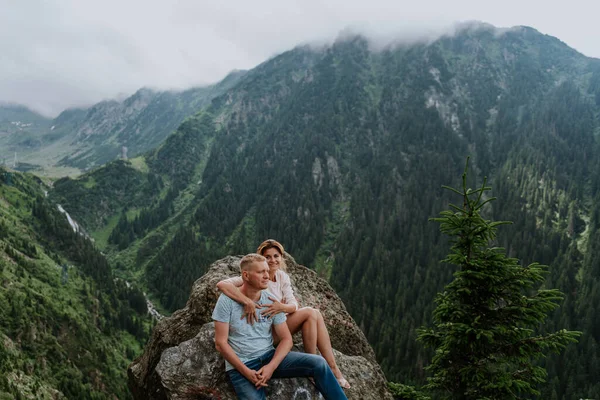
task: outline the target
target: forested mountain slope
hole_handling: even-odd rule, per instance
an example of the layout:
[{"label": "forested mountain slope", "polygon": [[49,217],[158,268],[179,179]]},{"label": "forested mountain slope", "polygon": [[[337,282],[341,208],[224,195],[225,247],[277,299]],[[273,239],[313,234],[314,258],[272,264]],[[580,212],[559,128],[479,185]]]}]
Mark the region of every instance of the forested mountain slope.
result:
[{"label": "forested mountain slope", "polygon": [[[123,146],[127,148],[126,154],[130,157],[140,154],[159,145],[188,116],[208,105],[213,98],[220,95],[230,88],[244,75],[244,71],[234,71],[217,84],[180,91],[158,91],[144,88],[122,101],[112,100],[103,101],[88,108],[66,110],[53,120],[46,120],[44,125],[38,124],[31,124],[18,131],[2,134],[2,115],[0,111],[0,144],[7,144],[0,147],[0,158],[11,156],[17,151],[20,160],[27,163],[30,169],[38,165],[45,167],[55,165],[65,166],[85,170],[121,158]],[[15,116],[4,118],[8,124],[21,121]]]},{"label": "forested mountain slope", "polygon": [[[415,329],[430,321],[434,295],[451,279],[452,269],[439,263],[450,247],[429,219],[447,207],[449,198],[440,185],[456,185],[468,154],[473,158],[471,177],[487,176],[497,198],[489,217],[516,222],[500,229],[498,243],[525,264],[534,260],[551,265],[547,286],[560,288],[568,297],[552,318],[550,329],[567,328],[585,331],[580,343],[548,361],[551,382],[542,388],[543,398],[600,397],[600,352],[598,345],[600,326],[593,316],[600,301],[598,229],[600,176],[599,145],[600,61],[584,57],[558,40],[525,26],[502,31],[486,25],[473,25],[428,44],[400,45],[375,52],[364,37],[349,38],[322,49],[300,47],[273,58],[248,73],[232,88],[186,122],[158,148],[135,160],[117,165],[129,176],[140,175],[125,186],[106,177],[113,164],[77,179],[57,181],[52,196],[62,202],[104,242],[110,258],[145,282],[167,310],[182,307],[193,281],[202,274],[209,263],[226,254],[250,252],[266,237],[278,238],[298,261],[327,276],[369,339],[389,380],[421,384],[430,354],[416,343]],[[91,204],[101,204],[105,209],[100,216]],[[115,193],[126,201],[112,203]]]},{"label": "forested mountain slope", "polygon": [[110,265],[89,240],[73,230],[62,213],[44,197],[45,186],[36,178],[0,168],[0,399],[97,399],[130,398],[126,383],[125,370],[128,364],[139,352],[148,335],[149,325],[146,302],[143,293],[121,280],[115,280]]},{"label": "forested mountain slope", "polygon": [[14,153],[17,149],[18,142],[23,146],[36,146],[39,142],[39,137],[45,132],[50,129],[52,120],[50,118],[46,118],[23,106],[11,104],[6,104],[0,103],[0,165],[9,165],[14,166]]}]

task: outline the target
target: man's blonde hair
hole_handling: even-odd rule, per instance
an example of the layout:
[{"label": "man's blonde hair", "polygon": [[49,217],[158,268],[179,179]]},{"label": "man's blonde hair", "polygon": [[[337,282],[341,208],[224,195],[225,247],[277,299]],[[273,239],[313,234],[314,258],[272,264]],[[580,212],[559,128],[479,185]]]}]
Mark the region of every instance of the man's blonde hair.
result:
[{"label": "man's blonde hair", "polygon": [[252,253],[245,255],[240,261],[240,273],[244,271],[247,271],[254,262],[265,262],[266,258],[263,256],[259,254],[253,253]]}]

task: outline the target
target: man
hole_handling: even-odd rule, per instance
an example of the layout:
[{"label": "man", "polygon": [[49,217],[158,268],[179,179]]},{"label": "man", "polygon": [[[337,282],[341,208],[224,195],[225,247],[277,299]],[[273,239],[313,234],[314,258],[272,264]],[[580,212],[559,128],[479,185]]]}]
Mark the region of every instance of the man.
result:
[{"label": "man", "polygon": [[[225,359],[227,373],[239,399],[266,399],[265,388],[271,378],[313,377],[315,385],[325,399],[347,399],[330,368],[321,356],[290,351],[293,345],[292,338],[286,323],[286,316],[282,312],[271,317],[264,317],[260,312],[260,305],[273,303],[269,298],[270,294],[265,291],[269,278],[269,268],[264,257],[258,254],[248,254],[241,259],[240,268],[243,281],[240,291],[259,305],[256,312],[257,321],[250,325],[244,315],[244,307],[223,294],[220,295],[212,315],[215,326],[215,340],[216,348]],[[270,329],[274,329],[280,340],[277,348],[273,348],[273,337]]]}]

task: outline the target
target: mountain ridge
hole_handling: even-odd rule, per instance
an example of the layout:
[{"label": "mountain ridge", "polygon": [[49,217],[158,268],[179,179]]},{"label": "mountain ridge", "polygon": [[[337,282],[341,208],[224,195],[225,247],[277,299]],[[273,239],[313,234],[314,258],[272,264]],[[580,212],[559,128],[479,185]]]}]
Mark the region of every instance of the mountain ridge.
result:
[{"label": "mountain ridge", "polygon": [[[597,397],[600,386],[584,371],[596,371],[598,355],[595,321],[584,317],[593,312],[598,287],[594,261],[599,251],[596,245],[600,166],[598,160],[600,73],[598,60],[587,58],[551,37],[523,28],[497,35],[488,29],[468,31],[427,44],[398,46],[378,52],[371,51],[367,39],[356,37],[316,51],[302,46],[266,61],[199,113],[189,118],[167,144],[141,157],[150,174],[159,175],[165,186],[146,205],[126,204],[117,207],[95,227],[112,231],[105,250],[111,259],[121,261],[169,310],[177,309],[186,298],[189,286],[216,258],[250,251],[266,237],[276,237],[300,262],[326,275],[371,343],[389,379],[421,384],[425,376],[423,368],[431,354],[416,345],[415,329],[429,321],[435,295],[452,277],[452,271],[439,264],[449,245],[428,220],[445,208],[451,199],[440,191],[440,185],[454,185],[461,175],[465,157],[471,154],[473,180],[488,176],[498,203],[488,212],[496,219],[516,222],[498,234],[498,244],[525,263],[538,260],[551,266],[546,285],[560,288],[566,295],[564,307],[552,315],[549,329],[565,327],[585,331],[580,345],[545,361],[551,380],[543,389],[545,398]],[[92,197],[71,194],[66,188],[78,185],[81,194],[102,168],[76,180],[57,181],[52,195],[78,207],[80,221],[90,220],[89,207]],[[147,177],[126,189],[133,195]],[[107,199],[112,193],[108,182],[100,190]],[[123,168],[135,168],[134,159]]]},{"label": "mountain ridge", "polygon": [[[177,91],[158,91],[148,88],[141,88],[132,95],[120,101],[112,99],[102,101],[87,108],[76,108],[65,110],[38,130],[33,132],[35,140],[27,142],[18,137],[11,137],[0,156],[6,156],[15,152],[20,153],[20,159],[32,165],[27,168],[60,166],[87,170],[113,160],[120,158],[123,152],[133,157],[156,146],[172,132],[185,118],[202,108],[215,96],[225,91],[244,75],[245,71],[238,70],[230,73],[221,81],[213,85]],[[127,146],[127,151],[122,150]]]}]

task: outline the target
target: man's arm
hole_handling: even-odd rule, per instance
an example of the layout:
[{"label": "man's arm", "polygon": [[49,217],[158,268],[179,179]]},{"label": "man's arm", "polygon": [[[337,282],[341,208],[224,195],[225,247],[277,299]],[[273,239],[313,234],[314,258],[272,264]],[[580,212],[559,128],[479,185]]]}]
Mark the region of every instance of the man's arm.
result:
[{"label": "man's arm", "polygon": [[274,371],[289,352],[293,345],[292,337],[284,318],[283,322],[273,326],[273,328],[280,339],[280,341],[277,347],[274,355],[269,363],[261,368],[257,373],[260,380],[257,385],[260,384],[267,386],[266,384],[270,379]]},{"label": "man's arm", "polygon": [[256,371],[249,368],[240,360],[231,347],[228,342],[229,324],[224,322],[214,321],[215,329],[215,347],[221,354],[236,370],[258,387],[261,386],[267,386],[266,383],[261,383]]}]

